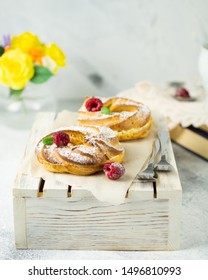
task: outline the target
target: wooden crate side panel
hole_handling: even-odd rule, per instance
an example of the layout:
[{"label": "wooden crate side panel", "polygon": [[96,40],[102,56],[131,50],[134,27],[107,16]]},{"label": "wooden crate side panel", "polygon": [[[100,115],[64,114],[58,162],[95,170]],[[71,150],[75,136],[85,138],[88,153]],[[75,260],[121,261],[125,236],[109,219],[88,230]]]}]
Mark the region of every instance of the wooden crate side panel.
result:
[{"label": "wooden crate side panel", "polygon": [[101,203],[95,200],[88,199],[66,200],[40,199],[26,198],[27,212],[27,232],[28,248],[41,249],[79,249],[110,250],[168,250],[168,237],[169,223],[168,200],[142,200],[141,203],[129,201],[118,206],[111,206],[105,203]]},{"label": "wooden crate side panel", "polygon": [[182,196],[178,196],[180,197],[170,199],[169,202],[169,227],[168,240],[168,244],[169,250],[178,250],[180,247],[180,243],[181,237],[180,239],[181,231],[180,232],[181,224],[181,216],[182,200]]},{"label": "wooden crate side panel", "polygon": [[27,247],[27,240],[26,221],[26,209],[25,200],[24,198],[14,197],[13,200],[13,204],[14,222],[14,226],[15,242],[16,248],[26,249]]}]

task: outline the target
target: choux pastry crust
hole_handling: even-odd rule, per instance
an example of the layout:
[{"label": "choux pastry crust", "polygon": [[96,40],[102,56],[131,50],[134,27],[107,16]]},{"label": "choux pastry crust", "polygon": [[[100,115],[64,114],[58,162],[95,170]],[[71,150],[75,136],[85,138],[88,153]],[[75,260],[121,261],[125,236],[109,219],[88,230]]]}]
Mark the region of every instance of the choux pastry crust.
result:
[{"label": "choux pastry crust", "polygon": [[110,114],[104,114],[100,111],[92,112],[87,110],[85,104],[92,97],[86,97],[83,104],[78,112],[78,125],[87,125],[106,126],[110,128],[115,131],[119,140],[122,141],[131,140],[146,137],[149,133],[151,129],[152,125],[152,119],[150,109],[146,105],[136,101],[125,98],[120,97],[108,98],[100,98],[104,106],[110,109]]},{"label": "choux pastry crust", "polygon": [[100,127],[92,126],[70,126],[70,127],[59,129],[58,132],[66,133],[69,137],[70,141],[66,146],[58,146],[54,143],[50,145],[43,144],[43,138],[53,136],[56,131],[52,132],[41,139],[36,146],[35,152],[38,160],[48,171],[60,173],[69,173],[77,175],[89,175],[102,170],[105,163],[110,162],[122,162],[124,158],[124,150],[114,132],[110,128],[99,126]]}]

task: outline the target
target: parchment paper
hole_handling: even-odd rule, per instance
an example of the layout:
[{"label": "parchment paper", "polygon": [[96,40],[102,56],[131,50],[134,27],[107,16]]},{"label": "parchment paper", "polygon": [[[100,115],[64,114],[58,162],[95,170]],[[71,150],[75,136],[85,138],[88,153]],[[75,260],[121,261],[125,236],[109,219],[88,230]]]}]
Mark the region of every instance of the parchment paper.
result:
[{"label": "parchment paper", "polygon": [[[149,136],[143,139],[133,140],[134,141],[121,142],[121,143],[125,149],[125,158],[123,163],[125,168],[125,174],[118,180],[114,181],[108,179],[102,171],[98,173],[92,175],[86,176],[80,176],[68,174],[51,173],[44,169],[37,159],[33,150],[27,157],[26,157],[22,166],[22,173],[29,174],[36,177],[41,177],[45,180],[50,181],[52,185],[56,180],[65,184],[73,187],[78,186],[91,192],[98,200],[109,203],[113,205],[117,205],[123,203],[125,199],[126,194],[134,179],[136,175],[139,171],[148,157],[151,151],[152,147],[152,143],[155,137],[155,133],[156,127],[154,126]],[[51,127],[52,128],[48,128],[49,132],[55,130],[61,127],[66,127],[77,123],[77,113],[66,111],[61,111],[58,115]],[[36,139],[36,143],[40,140]],[[35,151],[35,145],[34,148]]]}]

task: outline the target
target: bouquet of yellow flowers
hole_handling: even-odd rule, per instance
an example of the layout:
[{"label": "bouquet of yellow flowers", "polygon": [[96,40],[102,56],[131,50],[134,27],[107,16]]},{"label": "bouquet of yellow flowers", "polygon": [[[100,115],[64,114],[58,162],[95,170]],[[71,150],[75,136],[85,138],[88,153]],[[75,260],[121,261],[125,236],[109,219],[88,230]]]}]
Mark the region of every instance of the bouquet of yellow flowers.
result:
[{"label": "bouquet of yellow flowers", "polygon": [[58,71],[59,67],[64,67],[66,64],[66,58],[63,52],[56,44],[52,43],[48,45],[45,44],[40,41],[37,35],[29,32],[26,32],[16,36],[4,36],[4,43],[0,47],[0,83],[10,88],[10,95],[21,94],[29,81],[36,84],[44,83]]}]

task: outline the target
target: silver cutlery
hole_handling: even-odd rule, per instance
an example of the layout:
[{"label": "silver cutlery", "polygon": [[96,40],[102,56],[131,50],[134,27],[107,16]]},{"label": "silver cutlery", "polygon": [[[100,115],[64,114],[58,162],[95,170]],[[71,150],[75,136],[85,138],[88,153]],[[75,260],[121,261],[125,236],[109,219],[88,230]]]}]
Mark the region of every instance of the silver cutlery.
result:
[{"label": "silver cutlery", "polygon": [[169,134],[167,130],[162,130],[158,132],[158,137],[160,142],[161,152],[161,157],[159,161],[155,166],[156,167],[158,171],[171,171],[172,167],[170,163],[168,162],[166,156],[167,158],[167,144],[169,140],[170,142]]},{"label": "silver cutlery", "polygon": [[158,138],[157,137],[153,143],[153,146],[152,151],[148,160],[147,167],[141,171],[137,174],[136,179],[138,179],[144,182],[147,180],[151,180],[155,181],[158,176],[156,172],[155,164],[155,160],[160,149],[160,143]]}]

